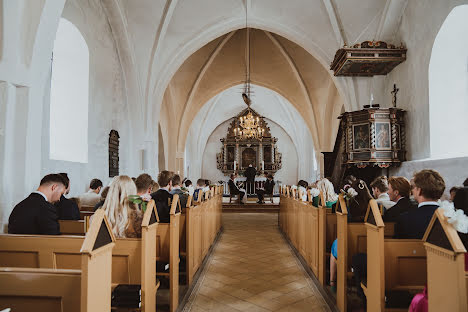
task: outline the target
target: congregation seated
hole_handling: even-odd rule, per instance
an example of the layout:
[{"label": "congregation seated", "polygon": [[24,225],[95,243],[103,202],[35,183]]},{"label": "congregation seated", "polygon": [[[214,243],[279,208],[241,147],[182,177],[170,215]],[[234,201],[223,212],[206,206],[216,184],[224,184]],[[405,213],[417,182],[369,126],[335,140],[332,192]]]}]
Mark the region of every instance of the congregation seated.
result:
[{"label": "congregation seated", "polygon": [[256,191],[258,199],[258,202],[256,203],[264,203],[264,198],[265,194],[269,195],[273,195],[273,191],[275,184],[274,179],[273,181],[273,176],[272,174],[268,174],[267,176],[267,180],[265,181],[263,189],[257,189]]},{"label": "congregation seated", "polygon": [[70,190],[70,181],[66,173],[60,173],[62,176],[66,184],[65,185],[66,189],[63,195],[61,196],[59,201],[54,204],[57,210],[57,215],[59,220],[80,220],[80,210],[78,204],[74,200],[66,198],[64,195],[68,195]]},{"label": "congregation seated", "polygon": [[188,179],[185,182],[185,186],[188,190],[189,195],[192,196],[193,196],[195,189],[192,184],[192,181]]},{"label": "congregation seated", "polygon": [[412,208],[416,208],[415,207],[410,199],[411,187],[409,180],[404,177],[390,177],[388,180],[388,194],[391,201],[395,202],[395,205],[385,211],[383,217],[383,222],[396,222],[400,214],[407,212]]},{"label": "congregation seated", "polygon": [[172,195],[176,194],[179,195],[180,205],[180,206],[182,210],[186,208],[188,198],[188,194],[181,190],[181,179],[179,175],[175,174],[172,178],[171,183],[172,181],[172,187],[170,193]]},{"label": "congregation seated", "polygon": [[164,170],[159,173],[158,178],[158,183],[160,187],[159,190],[151,194],[152,199],[155,201],[160,223],[170,223],[170,211],[171,205],[170,207],[169,201],[174,196],[170,192],[171,190],[173,173],[169,171]]},{"label": "congregation seated", "polygon": [[391,208],[395,205],[395,202],[391,201],[391,200],[387,192],[388,192],[388,181],[386,176],[379,176],[370,184],[374,198],[375,198],[377,203],[382,205],[383,206],[385,210],[389,210]]},{"label": "congregation seated", "polygon": [[197,181],[197,185],[194,191],[193,197],[194,199],[194,201],[198,201],[198,196],[200,192],[203,193],[204,191],[205,184],[205,180],[203,179],[198,179]]},{"label": "congregation seated", "polygon": [[137,191],[137,195],[139,195],[143,200],[148,201],[151,199],[151,195],[153,187],[153,180],[151,176],[148,174],[144,173],[142,174],[141,174],[136,178],[135,183]]},{"label": "congregation seated", "polygon": [[[333,205],[335,205],[338,199],[338,195],[335,193],[333,184],[326,178],[323,178],[317,182],[317,189],[324,195],[325,205],[323,205],[327,208],[332,208]],[[316,206],[318,206],[318,203],[315,203]]]},{"label": "congregation seated", "polygon": [[80,201],[82,206],[94,206],[99,202],[101,198],[99,194],[103,186],[103,184],[101,180],[97,179],[92,179],[89,186],[89,190],[85,193],[79,196]]},{"label": "congregation seated", "polygon": [[439,206],[438,201],[443,194],[445,189],[445,182],[441,175],[435,170],[426,169],[416,173],[412,180],[412,193],[415,199],[418,203],[418,207],[400,215],[397,220],[395,227],[395,238],[416,239],[422,239],[428,225],[435,211]]},{"label": "congregation seated", "polygon": [[204,179],[204,183],[203,192],[205,192],[210,191],[210,187],[211,181],[207,179]]},{"label": "congregation seated", "polygon": [[230,175],[230,179],[228,183],[229,189],[231,196],[235,195],[239,195],[239,202],[240,204],[244,203],[242,201],[245,195],[245,191],[240,190],[236,185],[235,183],[236,173],[235,175],[234,173]]},{"label": "congregation seated", "polygon": [[103,206],[104,203],[107,196],[109,190],[109,186],[107,186],[102,189],[101,193],[100,197],[101,196],[100,200],[94,207],[94,211],[95,211]]},{"label": "congregation seated", "polygon": [[308,185],[307,181],[303,180],[299,180],[298,183],[298,194],[302,194],[302,198],[300,198],[300,200],[305,201],[307,201],[307,191]]},{"label": "congregation seated", "polygon": [[65,191],[67,183],[62,175],[58,174],[49,174],[42,179],[37,190],[33,192],[25,199],[15,206],[9,218],[8,233],[13,234],[27,234],[50,235],[60,235],[60,228],[55,206],[52,204],[58,201]]},{"label": "congregation seated", "polygon": [[141,238],[141,226],[143,215],[137,205],[129,201],[128,197],[131,195],[135,195],[137,191],[135,184],[129,176],[122,175],[114,177],[109,188],[108,194],[102,208],[104,211],[115,238]]}]

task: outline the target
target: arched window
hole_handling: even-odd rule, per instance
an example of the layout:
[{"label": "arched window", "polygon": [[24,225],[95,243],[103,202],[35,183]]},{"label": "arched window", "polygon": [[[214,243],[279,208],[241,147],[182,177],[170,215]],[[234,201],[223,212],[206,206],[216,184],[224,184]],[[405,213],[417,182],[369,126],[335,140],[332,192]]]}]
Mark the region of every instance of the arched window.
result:
[{"label": "arched window", "polygon": [[468,142],[463,138],[468,132],[468,41],[465,36],[468,31],[468,5],[461,5],[452,10],[441,27],[435,39],[432,51],[429,68],[429,93],[430,115],[430,132],[431,158],[437,158],[468,156]]},{"label": "arched window", "polygon": [[88,97],[89,75],[89,51],[85,40],[78,29],[68,20],[61,18],[59,24],[54,44],[53,53],[51,85],[50,100],[50,159],[88,163]]}]

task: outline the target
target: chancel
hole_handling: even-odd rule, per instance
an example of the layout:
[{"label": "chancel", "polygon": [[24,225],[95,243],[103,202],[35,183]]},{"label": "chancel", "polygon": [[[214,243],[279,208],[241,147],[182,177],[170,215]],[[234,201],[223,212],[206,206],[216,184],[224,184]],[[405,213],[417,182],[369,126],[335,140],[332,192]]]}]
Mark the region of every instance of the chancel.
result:
[{"label": "chancel", "polygon": [[74,312],[79,311],[403,311],[468,311],[468,145],[464,136],[468,131],[468,39],[468,0],[287,0],[196,0],[174,1],[132,0],[0,0],[0,311]]}]

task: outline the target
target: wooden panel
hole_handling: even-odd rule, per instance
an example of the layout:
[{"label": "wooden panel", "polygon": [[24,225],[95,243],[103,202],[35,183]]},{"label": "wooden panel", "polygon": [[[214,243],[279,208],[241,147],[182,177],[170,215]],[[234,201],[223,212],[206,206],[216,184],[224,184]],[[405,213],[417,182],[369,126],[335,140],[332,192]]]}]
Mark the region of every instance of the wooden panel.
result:
[{"label": "wooden panel", "polygon": [[55,253],[55,260],[56,268],[61,269],[73,269],[80,270],[81,268],[81,254],[79,253]]},{"label": "wooden panel", "polygon": [[62,302],[61,298],[55,297],[47,297],[25,296],[0,296],[0,310],[11,308],[11,311],[24,312],[37,311],[56,312],[62,312]]},{"label": "wooden panel", "polygon": [[113,255],[112,258],[112,283],[122,284],[126,284],[130,283],[129,274],[129,260],[127,255],[123,256]]},{"label": "wooden panel", "polygon": [[398,273],[398,278],[397,282],[398,286],[406,286],[425,285],[426,281],[427,271],[426,261],[426,257],[397,257]]},{"label": "wooden panel", "polygon": [[39,267],[39,252],[13,251],[0,251],[0,267],[24,267],[35,268]]}]

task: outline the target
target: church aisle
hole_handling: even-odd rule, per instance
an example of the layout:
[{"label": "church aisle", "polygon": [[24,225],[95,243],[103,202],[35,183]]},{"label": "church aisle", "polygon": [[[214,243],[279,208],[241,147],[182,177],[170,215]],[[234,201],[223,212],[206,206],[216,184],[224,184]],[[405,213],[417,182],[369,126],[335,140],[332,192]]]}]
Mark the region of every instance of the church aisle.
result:
[{"label": "church aisle", "polygon": [[224,231],[196,285],[183,311],[201,312],[207,311],[330,311],[323,298],[310,278],[305,272],[282,236],[277,225],[277,214],[245,213],[223,213],[223,219]]}]

